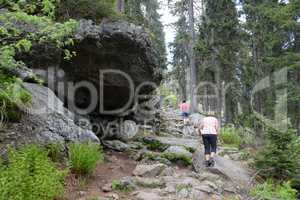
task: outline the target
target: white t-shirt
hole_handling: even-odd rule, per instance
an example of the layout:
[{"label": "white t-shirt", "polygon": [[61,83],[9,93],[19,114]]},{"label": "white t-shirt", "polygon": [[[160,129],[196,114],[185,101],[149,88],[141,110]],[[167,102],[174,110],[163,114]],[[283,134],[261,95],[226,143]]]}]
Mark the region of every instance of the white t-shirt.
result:
[{"label": "white t-shirt", "polygon": [[219,123],[217,118],[213,117],[206,117],[202,119],[200,123],[200,127],[203,129],[200,130],[202,135],[207,134],[218,134],[219,127]]}]

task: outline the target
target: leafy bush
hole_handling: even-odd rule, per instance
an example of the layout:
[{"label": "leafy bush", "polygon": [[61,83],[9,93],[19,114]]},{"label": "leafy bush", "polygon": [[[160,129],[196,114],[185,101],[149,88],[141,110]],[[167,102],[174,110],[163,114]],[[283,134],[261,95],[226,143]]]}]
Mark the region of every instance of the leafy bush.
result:
[{"label": "leafy bush", "polygon": [[0,71],[0,84],[1,82],[0,89],[0,114],[2,119],[5,120],[5,119],[11,121],[17,121],[20,119],[21,113],[18,109],[18,105],[23,105],[30,102],[31,101],[31,97],[30,93],[25,90],[22,86],[22,81],[19,79],[12,77],[8,76]]},{"label": "leafy bush", "polygon": [[168,105],[173,107],[176,108],[177,108],[177,107],[179,103],[178,99],[176,95],[171,94],[164,98],[164,101],[166,105],[164,106],[168,106]]},{"label": "leafy bush", "polygon": [[59,0],[42,0],[38,1],[34,0],[28,0],[24,1],[16,0],[2,0],[3,6],[9,9],[10,10],[16,11],[17,10],[21,10],[29,14],[41,14],[53,17],[55,11],[55,7]]},{"label": "leafy bush", "polygon": [[65,176],[67,175],[66,171],[59,171],[55,165],[51,162],[47,156],[47,152],[42,150],[34,145],[29,145],[17,151],[12,149],[9,154],[9,163],[7,166],[1,165],[0,168],[0,200],[8,200],[8,196],[10,200],[52,200],[60,195],[63,191],[64,184],[63,184]]},{"label": "leafy bush", "polygon": [[286,182],[277,185],[272,182],[274,181],[269,180],[268,181],[262,184],[258,185],[253,189],[252,190],[250,194],[256,199],[267,200],[275,199],[286,200],[296,200],[297,198],[297,192],[296,190],[291,188],[290,182]]},{"label": "leafy bush", "polygon": [[241,145],[242,139],[240,135],[239,134],[238,130],[233,127],[225,127],[221,129],[220,138],[223,143],[230,146],[239,147]]},{"label": "leafy bush", "polygon": [[115,0],[64,0],[66,1],[61,1],[61,2],[58,6],[56,15],[59,20],[74,19],[91,19],[97,22],[101,21],[101,19],[106,18],[117,18],[117,14],[116,9]]},{"label": "leafy bush", "polygon": [[270,127],[267,130],[267,138],[268,143],[263,150],[259,152],[255,160],[255,164],[257,168],[261,171],[260,175],[264,177],[288,180],[294,179],[295,177],[299,177],[300,171],[300,140],[298,135],[297,137],[297,131],[293,129],[289,129],[285,132],[281,132]]},{"label": "leafy bush", "polygon": [[71,170],[76,173],[79,174],[88,174],[92,172],[95,169],[98,162],[103,160],[103,154],[101,146],[97,144],[91,143],[82,143],[84,144],[77,143],[73,143],[69,145],[69,161],[71,166]]},{"label": "leafy bush", "polygon": [[[57,23],[52,20],[50,12],[54,12],[52,9],[55,3],[55,0],[49,0],[37,1],[31,0],[27,1],[9,0],[3,0],[3,6],[14,12],[5,12],[0,14],[0,20],[3,25],[0,29],[0,37],[3,38],[0,42],[0,116],[0,120],[4,118],[13,121],[18,121],[20,114],[16,108],[17,103],[24,103],[30,101],[30,96],[28,92],[22,88],[22,81],[9,75],[9,73],[3,73],[11,70],[11,69],[24,67],[25,63],[16,59],[18,54],[30,52],[32,45],[36,43],[52,43],[61,48],[68,45],[72,45],[72,41],[71,37],[78,24],[75,20],[70,20],[64,23]],[[15,24],[24,24],[22,25],[36,28],[37,30],[30,34],[28,34],[23,30],[15,26]],[[32,14],[36,14],[38,13],[42,15],[29,15]],[[68,56],[69,57],[71,53],[69,51]],[[39,13],[40,9],[43,14]]]}]

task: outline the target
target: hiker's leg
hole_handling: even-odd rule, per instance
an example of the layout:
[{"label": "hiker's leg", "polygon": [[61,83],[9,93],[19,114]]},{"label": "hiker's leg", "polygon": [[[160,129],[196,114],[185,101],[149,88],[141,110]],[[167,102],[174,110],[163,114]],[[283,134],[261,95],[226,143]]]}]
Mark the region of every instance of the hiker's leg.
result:
[{"label": "hiker's leg", "polygon": [[209,137],[206,136],[208,135],[202,135],[203,142],[204,146],[205,154],[205,159],[207,162],[210,158],[210,152],[211,154],[210,149]]},{"label": "hiker's leg", "polygon": [[182,114],[183,120],[183,124],[186,125],[186,115],[184,111]]},{"label": "hiker's leg", "polygon": [[214,157],[217,151],[217,135],[211,135],[210,139],[211,149],[211,155],[210,153],[211,158],[215,158]]},{"label": "hiker's leg", "polygon": [[208,167],[214,167],[215,165],[214,157],[216,152],[216,148],[215,137],[216,139],[215,135],[212,134],[208,134],[210,135],[207,135],[208,143],[209,141],[210,154],[208,163]]}]

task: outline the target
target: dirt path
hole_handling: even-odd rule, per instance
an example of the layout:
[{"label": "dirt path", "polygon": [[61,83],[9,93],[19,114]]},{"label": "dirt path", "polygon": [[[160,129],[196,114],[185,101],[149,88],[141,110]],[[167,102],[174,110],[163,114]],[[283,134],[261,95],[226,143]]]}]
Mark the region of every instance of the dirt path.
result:
[{"label": "dirt path", "polygon": [[[103,193],[102,188],[105,184],[110,183],[114,180],[118,180],[122,178],[127,176],[131,176],[133,171],[137,164],[137,163],[124,153],[120,153],[112,151],[106,151],[105,154],[105,159],[103,163],[99,163],[94,173],[90,177],[85,179],[83,178],[77,177],[72,173],[68,178],[68,182],[66,194],[64,198],[66,200],[91,200],[108,195],[107,193]],[[118,195],[122,198],[123,193]]]},{"label": "dirt path", "polygon": [[[134,161],[128,154],[115,152],[110,150],[105,152],[105,161],[98,165],[93,175],[85,179],[70,175],[68,178],[67,190],[64,200],[228,200],[234,198],[240,200],[244,198],[250,177],[248,172],[247,167],[242,166],[238,156],[239,150],[231,148],[220,147],[223,156],[227,157],[216,156],[216,166],[212,168],[206,168],[203,164],[203,148],[199,138],[192,135],[183,134],[178,138],[178,134],[174,135],[172,125],[166,123],[165,127],[172,127],[165,136],[158,137],[155,135],[141,135],[141,140],[131,141],[126,144],[130,150],[132,156],[140,162]],[[112,182],[116,180],[114,189],[119,191],[112,191]],[[174,122],[174,116],[171,120],[163,120],[169,122]],[[181,166],[182,162],[186,165]],[[120,144],[120,141],[114,144]],[[103,190],[105,187],[106,193]]]}]

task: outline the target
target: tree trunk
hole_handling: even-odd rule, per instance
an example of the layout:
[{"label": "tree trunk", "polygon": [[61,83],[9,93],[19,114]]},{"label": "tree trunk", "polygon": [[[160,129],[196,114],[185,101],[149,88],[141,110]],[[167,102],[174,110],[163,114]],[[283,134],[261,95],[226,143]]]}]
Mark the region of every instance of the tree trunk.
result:
[{"label": "tree trunk", "polygon": [[117,9],[120,13],[124,13],[125,11],[125,0],[117,0]]},{"label": "tree trunk", "polygon": [[196,111],[198,106],[197,101],[196,94],[198,93],[194,90],[196,89],[197,74],[195,58],[194,49],[194,45],[196,42],[196,38],[194,24],[194,2],[193,0],[189,0],[189,21],[190,43],[189,48],[190,66],[189,64],[190,72],[190,86],[189,84],[190,95],[191,113],[195,112]]}]

